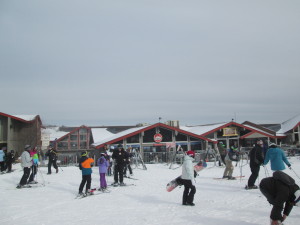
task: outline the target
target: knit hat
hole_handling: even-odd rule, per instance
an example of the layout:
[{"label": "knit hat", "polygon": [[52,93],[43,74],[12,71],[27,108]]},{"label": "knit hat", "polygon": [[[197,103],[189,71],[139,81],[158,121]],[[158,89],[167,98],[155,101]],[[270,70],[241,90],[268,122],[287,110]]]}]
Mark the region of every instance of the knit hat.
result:
[{"label": "knit hat", "polygon": [[190,151],[192,150],[188,151],[185,153],[189,156],[194,158],[195,156],[195,155],[194,151]]},{"label": "knit hat", "polygon": [[300,206],[300,190],[298,190],[294,193],[295,197],[296,197],[294,202],[295,206]]}]

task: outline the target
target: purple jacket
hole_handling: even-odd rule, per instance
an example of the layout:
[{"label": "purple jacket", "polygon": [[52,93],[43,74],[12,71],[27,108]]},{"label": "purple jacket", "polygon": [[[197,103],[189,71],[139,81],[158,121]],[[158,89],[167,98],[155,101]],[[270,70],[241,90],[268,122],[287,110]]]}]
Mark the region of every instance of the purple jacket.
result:
[{"label": "purple jacket", "polygon": [[105,158],[103,155],[102,157],[101,157],[97,160],[97,164],[99,168],[99,173],[107,173],[107,168],[109,167],[109,163]]}]

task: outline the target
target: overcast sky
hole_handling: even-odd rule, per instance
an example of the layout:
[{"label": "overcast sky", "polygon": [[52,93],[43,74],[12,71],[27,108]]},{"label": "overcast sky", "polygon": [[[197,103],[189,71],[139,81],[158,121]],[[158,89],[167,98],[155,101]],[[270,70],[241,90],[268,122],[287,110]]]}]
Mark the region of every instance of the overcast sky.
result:
[{"label": "overcast sky", "polygon": [[44,124],[71,125],[134,125],[138,123],[156,123],[161,116],[163,122],[170,120],[179,120],[181,125],[192,125],[231,121],[232,117],[238,122],[250,121],[257,123],[281,123],[300,113],[300,0],[92,0],[0,0],[0,40],[1,112],[14,115],[27,114],[39,114]]}]

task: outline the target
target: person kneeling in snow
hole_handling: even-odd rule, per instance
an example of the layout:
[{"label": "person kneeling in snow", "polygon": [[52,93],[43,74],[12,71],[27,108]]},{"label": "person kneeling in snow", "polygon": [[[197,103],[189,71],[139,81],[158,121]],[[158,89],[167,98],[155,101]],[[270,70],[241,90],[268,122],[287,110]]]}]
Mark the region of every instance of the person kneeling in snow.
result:
[{"label": "person kneeling in snow", "polygon": [[[273,205],[270,217],[271,219],[271,225],[279,225],[283,221],[284,221],[291,211],[294,205],[299,206],[300,194],[299,186],[295,182],[295,180],[288,175],[281,171],[276,171],[273,173],[273,177],[269,177],[262,179],[259,186],[260,190],[267,199],[269,203]],[[283,216],[281,213],[283,210]]]},{"label": "person kneeling in snow", "polygon": [[196,154],[192,151],[187,151],[186,155],[184,156],[184,160],[182,168],[182,171],[181,182],[184,186],[184,190],[183,194],[182,205],[187,205],[194,206],[195,204],[193,203],[194,199],[194,194],[195,196],[196,190],[194,176],[194,169],[193,162],[195,155]]},{"label": "person kneeling in snow", "polygon": [[79,165],[79,169],[82,170],[82,179],[81,183],[79,187],[79,195],[83,195],[83,192],[82,192],[85,185],[86,183],[86,190],[85,194],[89,194],[91,186],[91,182],[92,166],[91,164],[95,162],[94,161],[92,158],[88,158],[88,154],[86,150],[85,152],[82,152]]}]

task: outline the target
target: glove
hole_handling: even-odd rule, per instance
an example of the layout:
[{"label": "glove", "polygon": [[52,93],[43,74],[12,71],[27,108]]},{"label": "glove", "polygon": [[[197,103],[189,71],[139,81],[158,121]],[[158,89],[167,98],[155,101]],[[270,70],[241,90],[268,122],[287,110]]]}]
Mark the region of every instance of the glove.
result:
[{"label": "glove", "polygon": [[195,186],[195,180],[193,178],[191,181],[193,186]]}]

